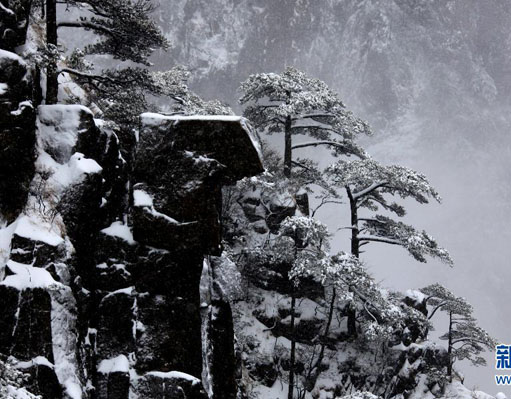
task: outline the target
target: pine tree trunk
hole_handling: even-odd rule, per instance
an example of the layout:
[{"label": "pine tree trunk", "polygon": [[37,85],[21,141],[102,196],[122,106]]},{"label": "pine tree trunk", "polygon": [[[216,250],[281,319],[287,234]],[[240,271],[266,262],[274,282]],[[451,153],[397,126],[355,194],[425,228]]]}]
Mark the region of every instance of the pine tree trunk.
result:
[{"label": "pine tree trunk", "polygon": [[[46,0],[46,34],[47,46],[52,45],[57,47],[57,5],[56,0]],[[46,71],[47,78],[46,93],[46,104],[56,104],[58,100],[58,72],[56,61],[49,64]]]},{"label": "pine tree trunk", "polygon": [[[360,253],[360,244],[358,236],[359,235],[358,222],[358,212],[357,203],[353,196],[350,188],[347,185],[346,188],[347,194],[350,202],[351,218],[351,230],[352,234],[351,241],[351,254],[359,259]],[[349,337],[357,337],[356,320],[356,310],[352,305],[348,305],[346,310],[348,319],[347,324],[347,331]]]},{"label": "pine tree trunk", "polygon": [[310,392],[314,387],[317,380],[321,372],[321,364],[324,357],[325,350],[326,346],[326,342],[330,329],[331,323],[333,319],[333,313],[335,306],[335,301],[337,296],[335,288],[333,288],[327,320],[324,331],[320,348],[320,352],[317,359],[314,364],[309,371],[306,381],[307,385],[306,389]]},{"label": "pine tree trunk", "polygon": [[359,235],[358,220],[358,212],[356,200],[354,199],[350,188],[347,185],[346,189],[350,203],[351,217],[351,230],[352,234],[351,241],[351,252],[353,256],[359,258],[360,254],[360,244],[358,236]]},{"label": "pine tree trunk", "polygon": [[447,377],[448,375],[450,381],[452,382],[452,368],[453,364],[452,357],[452,323],[453,325],[452,316],[452,312],[450,312],[449,315],[449,322],[448,343],[448,358],[447,373]]},{"label": "pine tree trunk", "polygon": [[34,107],[36,108],[42,103],[43,99],[43,95],[41,85],[41,70],[39,66],[34,67],[33,78],[33,83],[34,81],[33,90],[33,95],[32,95]]},{"label": "pine tree trunk", "polygon": [[284,174],[287,178],[291,177],[292,161],[292,140],[291,129],[292,123],[291,116],[287,116],[285,124],[285,140],[284,163]]},{"label": "pine tree trunk", "polygon": [[293,399],[294,390],[295,384],[295,354],[296,350],[295,331],[295,310],[296,300],[295,293],[294,284],[295,283],[291,282],[292,286],[291,291],[291,321],[290,325],[291,329],[291,346],[290,357],[289,372],[288,395],[288,399]]}]

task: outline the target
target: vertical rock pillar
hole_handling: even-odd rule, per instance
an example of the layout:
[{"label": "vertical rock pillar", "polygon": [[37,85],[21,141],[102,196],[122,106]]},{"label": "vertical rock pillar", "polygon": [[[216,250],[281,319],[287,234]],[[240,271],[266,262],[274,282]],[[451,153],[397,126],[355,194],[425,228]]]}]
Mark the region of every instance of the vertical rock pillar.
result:
[{"label": "vertical rock pillar", "polygon": [[179,371],[200,378],[202,371],[202,356],[199,287],[204,255],[220,255],[222,251],[221,244],[221,186],[263,172],[258,141],[241,117],[208,116],[170,117],[157,114],[143,114],[133,174],[133,205],[131,214],[134,238],[141,246],[141,255],[135,269],[136,308],[137,318],[136,367],[138,373]]}]

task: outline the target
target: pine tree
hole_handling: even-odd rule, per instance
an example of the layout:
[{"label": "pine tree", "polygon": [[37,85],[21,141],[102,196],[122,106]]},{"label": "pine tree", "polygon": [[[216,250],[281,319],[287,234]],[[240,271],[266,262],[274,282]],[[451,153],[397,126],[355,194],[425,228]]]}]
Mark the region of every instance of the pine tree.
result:
[{"label": "pine tree", "polygon": [[[244,94],[240,99],[240,103],[246,105],[244,114],[257,128],[269,133],[283,133],[285,138],[284,161],[284,175],[290,178],[293,165],[306,169],[307,166],[293,160],[293,150],[309,147],[325,146],[331,149],[335,155],[345,154],[363,157],[366,153],[352,140],[361,133],[370,134],[369,126],[363,121],[355,117],[344,105],[337,95],[321,80],[312,78],[297,69],[290,67],[280,74],[272,73],[254,74],[241,84],[240,89]],[[309,135],[315,141],[293,144],[293,136],[297,134]]]},{"label": "pine tree", "polygon": [[[406,213],[404,207],[394,202],[389,202],[385,195],[397,196],[403,199],[411,198],[422,204],[428,203],[431,198],[440,202],[440,196],[429,183],[425,176],[410,169],[397,165],[385,166],[367,157],[367,159],[348,161],[340,160],[327,168],[326,173],[332,186],[345,190],[350,204],[351,225],[348,227],[351,231],[351,254],[358,258],[361,252],[361,247],[372,242],[377,242],[404,247],[418,262],[426,262],[426,256],[435,257],[449,265],[453,263],[449,253],[438,245],[434,239],[424,231],[420,231],[409,225],[396,221],[389,217],[378,215],[368,218],[360,217],[359,213],[360,209],[364,208],[374,212],[381,208],[401,218]],[[354,307],[350,306],[346,310],[348,314],[348,332],[351,337],[356,335],[356,315]]]},{"label": "pine tree", "polygon": [[[85,15],[76,20],[70,21],[57,21],[57,3],[62,3],[55,0],[46,0],[46,7],[47,46],[53,53],[58,47],[58,30],[65,28],[79,28],[94,32],[101,39],[85,47],[85,54],[90,55],[95,54],[112,56],[116,60],[129,61],[146,66],[150,65],[148,59],[154,50],[160,48],[164,49],[168,47],[168,43],[156,24],[151,18],[150,14],[154,10],[154,6],[150,0],[113,0],[109,1],[95,0],[78,1],[72,0],[63,1],[68,7],[78,7],[86,11]],[[58,84],[58,73],[65,72],[84,77],[83,72],[68,67],[58,71],[57,57],[53,57],[47,65],[47,91],[46,104],[53,104],[57,102]],[[101,82],[104,75],[111,82],[116,81],[119,86],[133,84],[131,76],[116,78],[107,74],[89,74],[88,79]]]},{"label": "pine tree", "polygon": [[448,264],[452,265],[452,260],[446,250],[438,246],[435,240],[424,231],[418,231],[413,227],[384,216],[378,215],[372,218],[361,218],[358,211],[363,207],[371,211],[377,211],[380,207],[401,218],[406,213],[404,207],[394,202],[390,203],[384,195],[398,196],[403,199],[411,198],[422,204],[428,203],[431,198],[439,202],[441,201],[439,195],[429,183],[425,176],[408,168],[396,165],[384,166],[371,159],[354,161],[339,161],[327,168],[326,172],[334,186],[345,190],[350,203],[351,217],[351,251],[353,255],[359,257],[361,247],[371,242],[380,242],[404,247],[417,261],[426,262],[426,256],[435,257]]},{"label": "pine tree", "polygon": [[477,321],[473,316],[473,308],[464,298],[455,296],[451,291],[439,284],[433,284],[422,289],[421,292],[428,296],[425,299],[427,304],[433,307],[428,319],[431,319],[438,310],[445,312],[449,316],[448,331],[439,338],[447,342],[448,363],[447,370],[447,375],[452,381],[453,364],[459,360],[469,360],[473,365],[477,366],[486,365],[485,359],[478,355],[485,350],[493,351],[497,343],[486,331],[477,325]]},{"label": "pine tree", "polygon": [[296,374],[295,376],[296,357],[295,318],[296,296],[296,288],[300,283],[301,278],[321,275],[328,264],[328,231],[325,225],[310,217],[295,216],[286,218],[282,223],[278,234],[275,241],[273,250],[276,258],[279,257],[291,262],[292,266],[289,273],[289,277],[292,283],[290,312],[291,318],[290,324],[291,334],[290,365],[288,387],[288,399],[293,399],[294,394],[296,387]]}]

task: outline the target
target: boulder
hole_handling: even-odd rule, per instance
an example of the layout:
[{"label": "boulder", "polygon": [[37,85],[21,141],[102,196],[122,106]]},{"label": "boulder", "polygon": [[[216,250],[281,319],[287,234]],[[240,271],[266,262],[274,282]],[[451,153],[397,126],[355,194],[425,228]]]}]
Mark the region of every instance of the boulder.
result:
[{"label": "boulder", "polygon": [[[19,56],[12,52],[0,49],[0,103],[10,105],[12,111],[17,110],[19,103],[26,100],[29,100],[31,96],[32,84],[30,71],[25,61]],[[5,123],[4,119],[1,123]]]},{"label": "boulder", "polygon": [[76,269],[82,280],[85,288],[90,289],[94,288],[95,258],[90,255],[95,253],[97,245],[97,238],[103,222],[101,210],[102,196],[102,178],[100,173],[86,173],[81,181],[68,187],[63,194],[57,208],[65,224],[68,235],[75,249],[74,261]]},{"label": "boulder", "polygon": [[129,364],[128,360],[125,356],[121,355],[113,358],[102,360],[98,365],[95,385],[96,389],[95,394],[97,399],[128,399],[130,387]]},{"label": "boulder", "polygon": [[140,138],[137,150],[134,172],[134,178],[137,183],[145,183],[144,190],[151,198],[155,210],[181,223],[196,222],[194,235],[202,245],[202,252],[214,255],[220,255],[221,228],[218,216],[221,211],[222,185],[234,182],[244,177],[257,174],[263,171],[258,143],[254,134],[241,117],[169,117],[157,114],[142,114],[141,119]]},{"label": "boulder", "polygon": [[276,381],[278,377],[279,373],[277,366],[271,359],[259,359],[249,370],[250,375],[257,381],[266,386],[271,388]]},{"label": "boulder", "polygon": [[47,242],[21,236],[15,232],[13,235],[11,242],[11,246],[10,259],[19,263],[32,264],[33,266],[40,267],[52,264],[53,263],[64,258],[66,254],[66,250],[64,240],[61,239],[57,245],[52,245]]},{"label": "boulder", "polygon": [[27,387],[33,393],[42,397],[42,399],[59,399],[63,397],[63,391],[61,386],[55,373],[55,368],[53,364],[49,362],[46,358],[40,356],[28,361],[16,363],[16,368],[29,375]]},{"label": "boulder", "polygon": [[138,184],[134,186],[134,232],[136,240],[149,245],[160,237],[147,233],[147,223],[155,222],[161,229],[164,241],[175,235],[176,239],[167,244],[160,242],[155,246],[167,249],[184,244],[189,247],[189,241],[194,240],[198,250],[203,253],[220,254],[219,247],[221,239],[221,230],[218,216],[221,202],[221,179],[225,168],[215,160],[189,152],[174,150],[172,142],[164,142],[152,150],[150,155],[141,150],[137,154],[134,175]]},{"label": "boulder", "polygon": [[191,247],[199,248],[203,247],[201,226],[197,220],[186,222],[180,222],[170,216],[155,209],[153,198],[145,191],[140,189],[141,185],[137,184],[133,193],[134,197],[134,205],[132,209],[133,229],[134,238],[139,242],[148,246],[170,250],[174,252],[178,252]]},{"label": "boulder", "polygon": [[225,179],[233,183],[245,177],[250,177],[263,172],[261,151],[258,137],[254,129],[253,130],[245,119],[235,116],[166,116],[158,114],[145,113],[141,117],[141,144],[147,137],[159,132],[159,136],[173,141],[175,150],[185,150],[205,154],[210,158],[215,159],[227,168]]},{"label": "boulder", "polygon": [[32,0],[0,0],[0,48],[1,48],[13,51],[17,46],[23,45],[25,43],[29,20]]},{"label": "boulder", "polygon": [[105,144],[101,145],[100,140],[101,133],[94,121],[94,117],[92,113],[87,107],[79,105],[67,105],[58,104],[54,105],[40,105],[38,108],[38,118],[37,122],[38,134],[44,151],[51,155],[54,160],[61,164],[68,162],[73,154],[77,152],[83,153],[85,157],[98,160],[103,148],[105,148]]},{"label": "boulder", "polygon": [[139,246],[134,240],[130,228],[122,222],[114,222],[108,227],[101,230],[98,239],[96,253],[96,268],[95,272],[96,278],[96,288],[103,291],[114,291],[134,285],[133,269],[137,259],[137,253]]}]

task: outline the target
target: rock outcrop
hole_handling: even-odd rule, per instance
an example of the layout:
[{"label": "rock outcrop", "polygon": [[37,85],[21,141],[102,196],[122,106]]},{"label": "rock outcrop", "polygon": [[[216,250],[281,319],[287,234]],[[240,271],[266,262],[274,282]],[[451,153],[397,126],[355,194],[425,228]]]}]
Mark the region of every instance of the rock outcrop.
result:
[{"label": "rock outcrop", "polygon": [[26,36],[28,27],[32,0],[0,0],[0,48],[6,49],[12,52],[16,47],[25,43]]},{"label": "rock outcrop", "polygon": [[[154,398],[159,397],[195,399],[207,397],[201,378],[209,362],[218,364],[219,347],[229,360],[223,384],[211,386],[219,399],[226,390],[236,395],[237,387],[232,314],[228,301],[217,300],[209,311],[222,313],[210,327],[210,341],[203,342],[199,287],[205,256],[222,254],[221,233],[222,186],[262,172],[258,143],[243,119],[235,117],[169,117],[153,114],[143,114],[134,153],[129,156],[130,165],[123,156],[117,128],[96,120],[86,107],[75,105],[42,105],[37,109],[37,121],[33,109],[28,102],[25,108],[31,117],[26,120],[31,139],[22,150],[17,147],[12,159],[25,152],[23,162],[30,166],[11,165],[11,170],[26,175],[15,203],[24,204],[17,209],[9,208],[9,200],[0,200],[2,215],[12,220],[1,232],[9,242],[5,249],[7,262],[1,271],[0,296],[6,308],[0,317],[0,351],[17,359],[19,369],[30,374],[29,383],[33,392],[47,399],[91,397],[98,399]],[[3,54],[2,61],[7,67],[1,70],[8,87],[15,87],[28,73],[20,57]],[[12,111],[26,93],[17,96],[6,90],[3,110],[14,118],[19,114]],[[25,132],[12,123],[5,124],[3,134],[7,137]],[[203,347],[214,347],[217,358],[203,357]],[[13,182],[6,177],[0,184],[8,185]]]},{"label": "rock outcrop", "polygon": [[27,199],[30,183],[34,174],[35,146],[35,111],[31,102],[32,88],[30,71],[25,61],[13,53],[0,49],[0,212],[9,221],[14,220],[21,210]]}]

